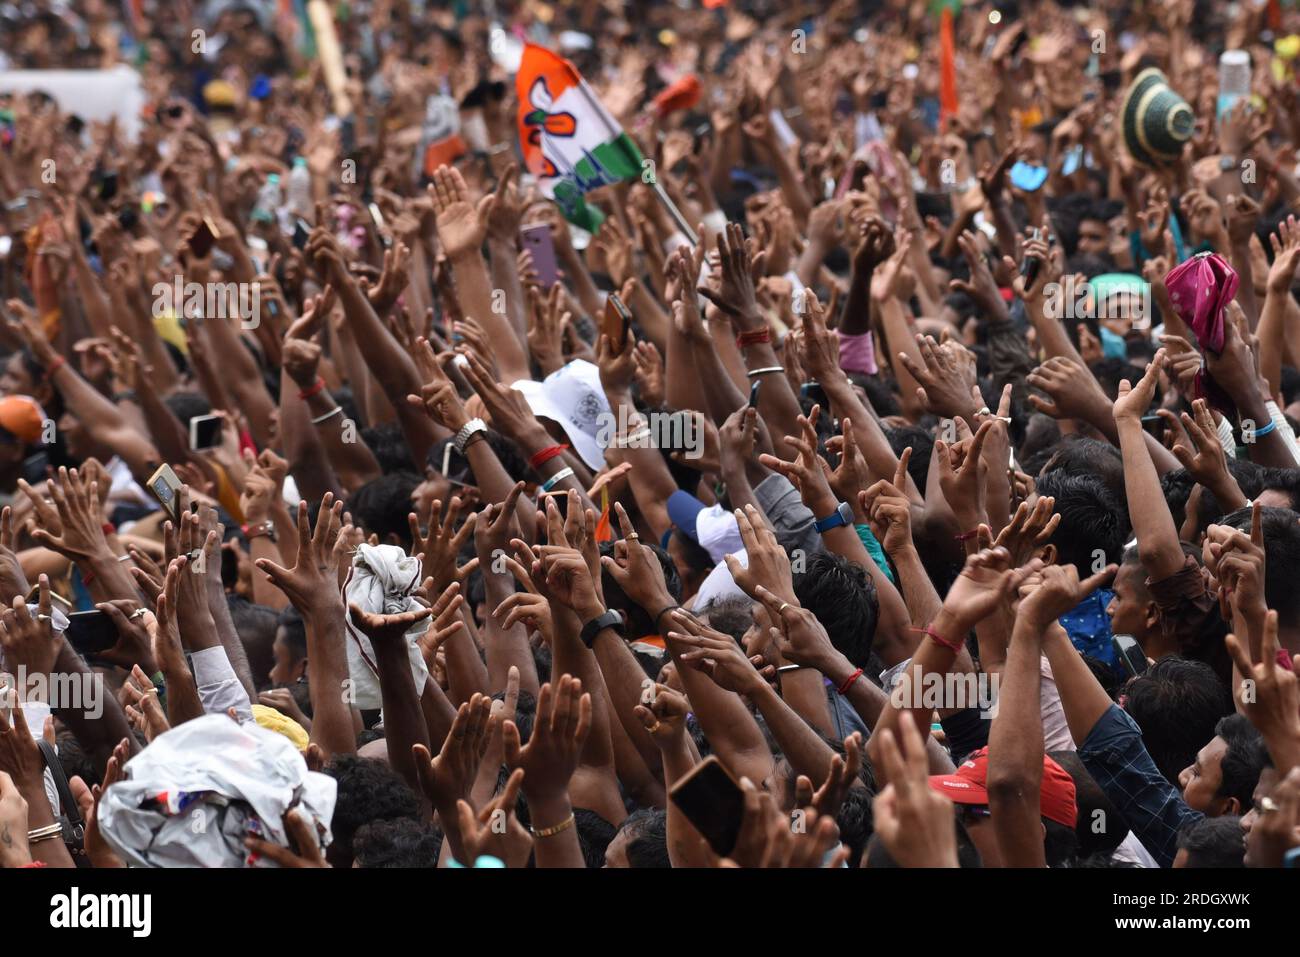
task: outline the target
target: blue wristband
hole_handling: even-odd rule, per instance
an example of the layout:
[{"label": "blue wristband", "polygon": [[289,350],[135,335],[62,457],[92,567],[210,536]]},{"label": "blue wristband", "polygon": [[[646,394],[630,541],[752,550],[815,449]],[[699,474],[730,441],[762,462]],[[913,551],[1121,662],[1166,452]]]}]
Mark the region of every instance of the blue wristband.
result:
[{"label": "blue wristband", "polygon": [[1253,438],[1257,440],[1259,438],[1267,435],[1274,431],[1277,427],[1277,423],[1276,420],[1270,419],[1269,423],[1265,426],[1253,430]]}]

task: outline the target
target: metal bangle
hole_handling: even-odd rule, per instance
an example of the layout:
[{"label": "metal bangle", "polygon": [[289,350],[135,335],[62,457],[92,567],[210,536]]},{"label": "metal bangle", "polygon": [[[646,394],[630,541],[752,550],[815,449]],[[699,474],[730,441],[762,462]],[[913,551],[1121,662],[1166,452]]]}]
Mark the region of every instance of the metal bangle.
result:
[{"label": "metal bangle", "polygon": [[311,419],[311,424],[318,425],[328,420],[337,414],[343,413],[343,406],[336,406],[326,413]]}]

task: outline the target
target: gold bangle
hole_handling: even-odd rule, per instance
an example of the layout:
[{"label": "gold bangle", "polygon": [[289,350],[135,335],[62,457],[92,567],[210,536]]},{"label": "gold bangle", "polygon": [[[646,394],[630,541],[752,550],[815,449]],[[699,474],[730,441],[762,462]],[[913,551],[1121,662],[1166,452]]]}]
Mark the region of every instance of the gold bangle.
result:
[{"label": "gold bangle", "polygon": [[531,828],[532,833],[535,838],[544,838],[554,836],[574,826],[576,822],[575,816],[572,812],[565,820],[553,826],[542,828]]}]

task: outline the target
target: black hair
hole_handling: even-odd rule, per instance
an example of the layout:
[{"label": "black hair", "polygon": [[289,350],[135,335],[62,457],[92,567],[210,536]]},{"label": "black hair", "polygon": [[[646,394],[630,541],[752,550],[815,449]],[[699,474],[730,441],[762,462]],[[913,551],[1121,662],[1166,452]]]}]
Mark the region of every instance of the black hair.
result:
[{"label": "black hair", "polygon": [[1275,467],[1266,467],[1262,470],[1261,481],[1262,490],[1281,492],[1290,498],[1292,510],[1300,511],[1300,469]]},{"label": "black hair", "polygon": [[409,549],[412,543],[408,517],[412,508],[411,494],[420,483],[420,477],[412,472],[397,472],[383,475],[364,484],[349,496],[346,507],[352,514],[355,522],[367,533],[376,534],[381,543],[389,543],[390,536],[404,548]]},{"label": "black hair", "polygon": [[637,809],[625,819],[620,829],[631,833],[625,850],[630,868],[644,869],[653,868],[667,868],[672,867],[668,851],[666,810],[658,808]]},{"label": "black hair", "polygon": [[834,647],[846,656],[854,666],[866,669],[870,663],[879,615],[879,603],[874,582],[861,566],[841,556],[826,552],[819,552],[808,559],[805,571],[794,576],[794,590],[800,604],[812,612],[825,629]]},{"label": "black hair", "polygon": [[212,414],[212,405],[204,393],[193,391],[176,391],[165,397],[164,403],[180,422],[188,428],[189,420],[194,417]]},{"label": "black hair", "polygon": [[712,599],[699,613],[712,629],[730,636],[739,643],[753,622],[753,603],[745,596],[728,595]]},{"label": "black hair", "polygon": [[411,453],[400,426],[394,421],[360,429],[360,436],[371,451],[380,467],[381,473],[404,472],[415,473],[419,471]]},{"label": "black hair", "polygon": [[1096,557],[1102,557],[1105,564],[1119,561],[1125,544],[1131,532],[1125,503],[1117,498],[1100,476],[1090,473],[1075,473],[1057,469],[1039,476],[1035,483],[1037,494],[1055,498],[1055,511],[1062,517],[1049,542],[1056,546],[1058,563],[1074,565],[1081,577],[1091,575]]},{"label": "black hair", "polygon": [[[1295,587],[1294,572],[1300,565],[1300,514],[1289,509],[1273,507],[1262,507],[1261,528],[1266,559],[1265,568],[1265,600],[1268,608],[1277,611],[1280,625],[1284,628],[1300,622],[1300,590]],[[1252,520],[1251,507],[1247,506],[1225,516],[1221,523],[1250,534]]]},{"label": "black hair", "polygon": [[333,866],[349,866],[352,860],[354,836],[361,827],[372,822],[402,819],[421,821],[420,803],[418,797],[402,777],[383,762],[359,757],[353,754],[336,755],[324,770],[337,781],[337,799],[330,826],[335,839],[326,852]]},{"label": "black hair", "polygon": [[1042,818],[1044,830],[1044,848],[1047,867],[1059,867],[1066,866],[1078,855],[1078,841],[1075,828],[1046,818]]},{"label": "black hair", "polygon": [[1239,817],[1234,815],[1204,817],[1190,822],[1182,827],[1177,834],[1177,848],[1187,852],[1185,868],[1243,868],[1245,864],[1245,840]]},{"label": "black hair", "polygon": [[388,820],[375,820],[356,829],[352,842],[353,853],[357,866],[364,868],[436,868],[442,841],[442,835],[428,823],[410,818],[399,818]]},{"label": "black hair", "polygon": [[281,613],[270,607],[253,603],[236,595],[228,595],[227,602],[230,616],[237,635],[246,652],[250,671],[255,682],[264,681],[273,664],[272,646],[275,639]]},{"label": "black hair", "polygon": [[1181,772],[1195,761],[1198,751],[1214,737],[1219,720],[1234,711],[1230,692],[1208,664],[1169,654],[1158,660],[1142,674],[1131,679],[1125,687],[1125,710],[1140,728],[1147,751],[1158,769],[1172,783],[1176,783]]},{"label": "black hair", "polygon": [[1119,449],[1109,443],[1076,434],[1066,434],[1055,447],[1040,472],[1044,474],[1060,470],[1070,474],[1091,474],[1101,479],[1109,491],[1126,507],[1126,488],[1124,482],[1123,460]]},{"label": "black hair", "polygon": [[[626,621],[626,637],[630,640],[657,633],[651,617],[658,609],[648,611],[631,601],[609,572],[602,567],[601,579],[602,589],[607,607],[616,609],[624,614]],[[680,601],[682,593],[682,583],[675,566],[667,551],[656,544],[643,541],[641,546],[650,548],[658,560],[663,571],[668,592],[673,601]],[[602,556],[614,556],[614,542],[602,542],[599,548]]]},{"label": "black hair", "polygon": [[282,630],[283,638],[298,659],[307,657],[308,648],[305,622],[301,614],[297,609],[290,605],[285,608],[279,613],[278,628]]},{"label": "black hair", "polygon": [[1235,798],[1242,810],[1252,807],[1254,792],[1263,766],[1259,760],[1259,744],[1263,739],[1259,731],[1245,715],[1234,713],[1220,720],[1215,729],[1215,734],[1226,742],[1227,748],[1221,760],[1221,781],[1215,796],[1226,799]]},{"label": "black hair", "polygon": [[908,426],[885,430],[885,436],[896,456],[900,456],[906,448],[911,447],[912,453],[908,465],[908,474],[919,491],[924,492],[926,485],[934,443],[934,436],[930,431],[914,426]]},{"label": "black hair", "polygon": [[874,831],[874,821],[873,808],[874,792],[866,788],[852,787],[845,792],[844,799],[836,815],[836,819],[840,840],[849,850],[848,867],[859,867],[867,845]]},{"label": "black hair", "polygon": [[607,848],[617,832],[617,828],[595,811],[582,808],[574,808],[575,828],[586,867],[598,869],[603,867]]}]

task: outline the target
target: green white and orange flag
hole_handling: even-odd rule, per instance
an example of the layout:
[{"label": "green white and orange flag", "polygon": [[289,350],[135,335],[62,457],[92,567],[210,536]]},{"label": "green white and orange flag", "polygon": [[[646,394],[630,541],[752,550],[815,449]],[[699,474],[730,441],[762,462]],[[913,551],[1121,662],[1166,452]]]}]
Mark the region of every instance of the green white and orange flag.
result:
[{"label": "green white and orange flag", "polygon": [[543,47],[527,43],[516,77],[519,137],[526,167],[538,180],[542,193],[555,201],[568,221],[590,232],[595,232],[604,218],[600,211],[584,202],[585,193],[642,175],[643,155],[570,62]]}]

